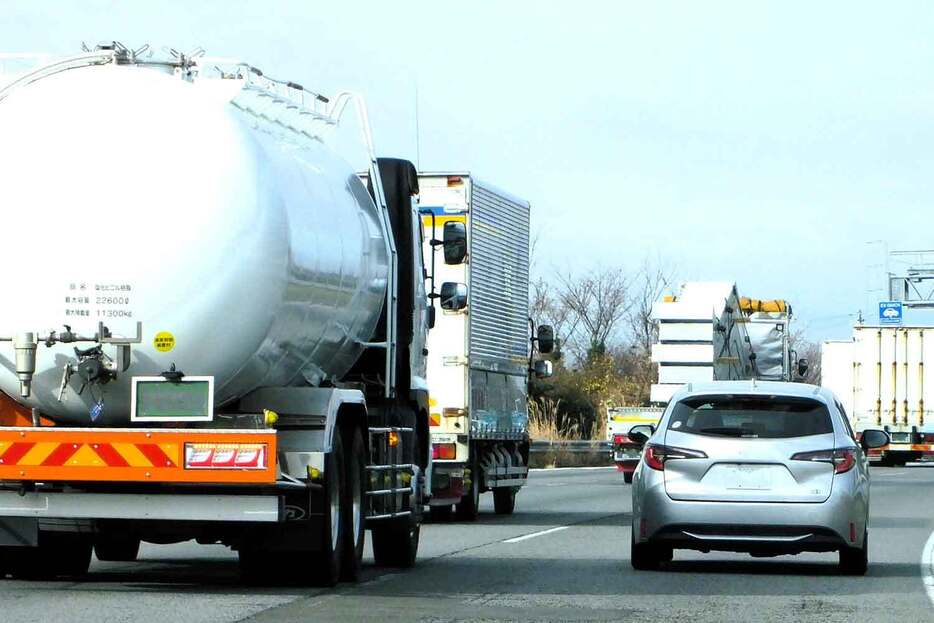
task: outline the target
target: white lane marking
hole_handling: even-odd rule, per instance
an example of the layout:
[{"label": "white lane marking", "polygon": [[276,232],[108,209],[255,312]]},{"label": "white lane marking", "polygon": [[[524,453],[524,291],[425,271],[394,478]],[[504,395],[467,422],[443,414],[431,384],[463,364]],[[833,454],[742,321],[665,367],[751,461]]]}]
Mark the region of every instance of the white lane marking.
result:
[{"label": "white lane marking", "polygon": [[556,532],[565,530],[570,526],[561,526],[525,535],[504,540],[503,543],[515,543]]},{"label": "white lane marking", "polygon": [[550,468],[530,468],[529,472],[558,472],[575,470],[578,471],[611,470],[616,470],[616,466],[591,466],[589,467],[572,467]]},{"label": "white lane marking", "polygon": [[927,541],[923,549],[921,560],[921,567],[922,579],[929,599],[934,606],[934,532],[932,532]]}]

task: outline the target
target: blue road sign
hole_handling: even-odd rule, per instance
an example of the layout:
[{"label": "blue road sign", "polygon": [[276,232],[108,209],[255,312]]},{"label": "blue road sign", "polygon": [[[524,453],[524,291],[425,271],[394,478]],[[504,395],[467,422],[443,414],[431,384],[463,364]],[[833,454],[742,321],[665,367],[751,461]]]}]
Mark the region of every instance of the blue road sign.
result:
[{"label": "blue road sign", "polygon": [[879,318],[880,324],[887,325],[900,325],[903,320],[903,303],[900,301],[887,301],[879,303]]}]

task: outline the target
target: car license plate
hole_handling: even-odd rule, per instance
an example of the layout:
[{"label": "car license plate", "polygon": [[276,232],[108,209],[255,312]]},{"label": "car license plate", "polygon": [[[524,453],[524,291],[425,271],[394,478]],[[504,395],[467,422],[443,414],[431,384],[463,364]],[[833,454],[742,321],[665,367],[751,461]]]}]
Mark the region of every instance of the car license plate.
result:
[{"label": "car license plate", "polygon": [[732,477],[732,482],[728,489],[741,490],[768,490],[772,488],[772,465],[735,464],[730,470]]},{"label": "car license plate", "polygon": [[629,449],[620,449],[615,452],[614,456],[614,460],[618,461],[629,460],[636,460],[640,458],[641,454],[641,450],[634,448]]}]

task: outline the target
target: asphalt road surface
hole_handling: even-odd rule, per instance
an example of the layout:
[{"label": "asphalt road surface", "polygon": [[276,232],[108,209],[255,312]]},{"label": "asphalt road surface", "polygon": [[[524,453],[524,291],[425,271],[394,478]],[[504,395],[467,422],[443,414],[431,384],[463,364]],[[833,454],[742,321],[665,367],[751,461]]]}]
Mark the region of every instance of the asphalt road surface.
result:
[{"label": "asphalt road surface", "polygon": [[419,564],[410,571],[388,571],[368,565],[363,582],[331,590],[240,586],[235,554],[220,546],[201,546],[191,543],[169,546],[144,546],[137,563],[92,563],[90,575],[80,583],[0,581],[0,622],[127,622],[168,621],[180,623],[224,622],[397,621],[762,621],[934,621],[934,609],[925,588],[934,589],[934,577],[930,577],[934,544],[926,545],[934,527],[934,467],[917,465],[904,468],[873,468],[873,485],[870,570],[866,577],[839,576],[834,553],[758,559],[740,554],[699,554],[678,551],[666,571],[636,573],[629,565],[629,488],[612,469],[536,471],[518,497],[515,516],[494,516],[488,494],[478,523],[427,524],[423,528]]}]

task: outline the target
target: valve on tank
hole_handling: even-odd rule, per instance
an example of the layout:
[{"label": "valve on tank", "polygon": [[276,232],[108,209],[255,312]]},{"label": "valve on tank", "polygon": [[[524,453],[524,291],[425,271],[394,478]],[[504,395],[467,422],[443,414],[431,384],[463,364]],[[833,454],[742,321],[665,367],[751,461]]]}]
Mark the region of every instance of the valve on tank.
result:
[{"label": "valve on tank", "polygon": [[31,387],[33,375],[36,369],[36,354],[38,342],[34,333],[27,332],[19,334],[12,340],[15,352],[16,370],[20,385],[20,393],[23,398],[28,398],[31,393]]},{"label": "valve on tank", "polygon": [[[31,332],[19,333],[12,337],[0,337],[0,341],[12,342],[15,354],[16,373],[20,384],[20,396],[28,399],[31,395],[33,376],[36,370],[37,350],[40,340],[48,348],[58,343],[97,342],[96,346],[82,350],[75,348],[75,354],[78,359],[78,364],[65,364],[59,395],[61,401],[69,379],[72,374],[79,373],[84,381],[80,393],[89,384],[103,384],[115,378],[118,372],[126,371],[130,364],[130,352],[131,344],[142,342],[142,330],[141,323],[137,322],[135,337],[113,337],[109,329],[102,323],[98,323],[98,331],[93,337],[84,337],[73,333],[70,326],[64,325],[66,330],[60,333],[53,331],[44,336]],[[103,344],[113,345],[117,351],[113,357],[103,352]]]}]

